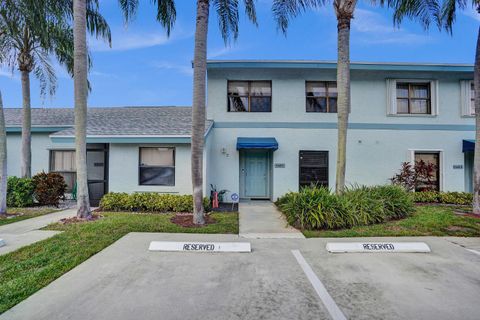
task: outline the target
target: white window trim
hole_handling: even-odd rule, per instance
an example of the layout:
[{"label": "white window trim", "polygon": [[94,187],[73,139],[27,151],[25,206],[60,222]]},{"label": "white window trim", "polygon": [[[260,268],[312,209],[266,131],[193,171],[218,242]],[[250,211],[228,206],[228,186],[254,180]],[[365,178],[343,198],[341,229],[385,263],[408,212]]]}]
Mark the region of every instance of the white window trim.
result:
[{"label": "white window trim", "polygon": [[472,100],[471,93],[471,85],[473,82],[473,80],[463,80],[460,82],[461,90],[461,113],[462,117],[473,117],[476,115],[471,113],[470,104],[471,98]]},{"label": "white window trim", "polygon": [[[387,89],[387,116],[404,117],[434,117],[439,114],[438,97],[438,80],[426,79],[386,79]],[[426,83],[430,83],[431,105],[431,114],[397,114],[397,101],[396,92],[397,82],[403,82]]]},{"label": "white window trim", "polygon": [[444,189],[444,170],[445,172],[444,150],[442,149],[408,149],[409,153],[408,160],[410,163],[414,165],[415,161],[415,154],[416,152],[423,153],[421,152],[426,153],[430,152],[434,153],[439,153],[440,163],[440,169],[439,167],[440,172],[439,177],[440,181],[439,182],[439,191],[443,191]]}]

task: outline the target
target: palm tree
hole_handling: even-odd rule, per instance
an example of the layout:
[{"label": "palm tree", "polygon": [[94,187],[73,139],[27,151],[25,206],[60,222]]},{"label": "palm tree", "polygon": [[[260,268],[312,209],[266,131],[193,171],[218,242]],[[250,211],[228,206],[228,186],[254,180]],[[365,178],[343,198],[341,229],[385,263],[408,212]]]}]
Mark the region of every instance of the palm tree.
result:
[{"label": "palm tree", "polygon": [[[219,21],[219,27],[226,45],[231,37],[237,40],[238,34],[238,29],[239,9],[237,0],[197,0],[196,25],[195,35],[194,56],[193,95],[192,114],[191,165],[193,196],[193,224],[205,224],[203,201],[203,157],[205,126],[206,92],[207,39],[210,3],[212,4],[217,13]],[[257,25],[254,0],[244,0],[246,14],[253,23]]]},{"label": "palm tree", "polygon": [[7,149],[5,123],[3,108],[3,102],[2,97],[0,91],[0,216],[6,215],[7,211],[7,153]]},{"label": "palm tree", "polygon": [[[336,193],[339,194],[343,193],[345,186],[346,156],[346,149],[348,118],[351,107],[350,90],[350,24],[354,14],[357,0],[333,0],[333,5],[337,20],[337,48],[338,52],[337,63],[337,86],[338,94],[337,107],[338,129],[337,163],[336,170]],[[303,11],[319,7],[326,4],[327,0],[274,0],[272,8],[278,26],[285,34],[288,27],[289,20],[298,15]]]},{"label": "palm tree", "polygon": [[[31,177],[31,114],[30,75],[32,71],[40,82],[41,96],[44,97],[48,90],[49,95],[54,95],[57,83],[54,69],[50,60],[51,55],[61,64],[66,67],[68,72],[72,73],[73,63],[73,31],[68,22],[68,8],[71,8],[71,3],[64,3],[65,7],[60,10],[58,4],[51,5],[51,0],[12,0],[2,2],[2,7],[0,11],[0,26],[2,34],[0,41],[0,53],[3,63],[13,70],[17,68],[21,74],[22,96],[22,128],[21,177]],[[104,19],[97,11],[88,10],[89,17],[92,33],[99,33],[109,41],[110,37],[110,31]]]},{"label": "palm tree", "polygon": [[[425,29],[428,29],[432,21],[436,22],[437,26],[444,29],[449,33],[452,34],[457,11],[467,9],[468,0],[431,0],[427,1],[423,0],[410,0],[407,4],[403,5],[395,4],[395,23],[399,24],[404,17],[419,20]],[[478,28],[474,67],[474,85],[475,97],[474,101],[475,107],[475,120],[476,124],[474,160],[473,195],[473,213],[480,216],[480,147],[478,147],[480,142],[480,27]],[[471,0],[471,5],[480,14],[480,0]],[[389,2],[390,6],[394,0],[390,0]]]}]

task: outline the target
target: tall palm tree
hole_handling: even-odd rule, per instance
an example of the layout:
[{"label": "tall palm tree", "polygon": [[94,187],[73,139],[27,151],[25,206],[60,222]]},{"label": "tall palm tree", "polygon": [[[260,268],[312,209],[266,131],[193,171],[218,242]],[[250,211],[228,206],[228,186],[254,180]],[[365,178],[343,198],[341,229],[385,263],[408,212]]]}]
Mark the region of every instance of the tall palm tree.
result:
[{"label": "tall palm tree", "polygon": [[[353,18],[357,0],[333,0],[333,6],[337,20],[337,85],[338,95],[337,100],[338,136],[337,155],[336,178],[336,194],[342,194],[345,188],[346,152],[347,132],[349,112],[351,108],[350,87],[350,25]],[[290,19],[299,15],[302,11],[319,7],[326,4],[327,0],[274,0],[272,10],[278,25],[281,30],[286,33]]]},{"label": "tall palm tree", "polygon": [[[21,177],[31,177],[31,114],[30,75],[32,71],[40,83],[40,91],[43,98],[47,92],[54,95],[57,85],[55,73],[50,60],[51,55],[72,74],[73,64],[73,32],[68,20],[68,9],[73,7],[68,3],[64,3],[66,9],[59,10],[58,5],[51,5],[51,0],[5,0],[0,10],[0,26],[2,34],[0,41],[0,53],[3,63],[13,70],[17,68],[21,73],[22,96],[22,126]],[[102,34],[109,42],[110,36],[110,31],[104,19],[97,11],[88,10],[89,17],[92,33]]]},{"label": "tall palm tree", "polygon": [[[406,17],[420,21],[424,28],[428,29],[432,21],[436,22],[439,28],[445,29],[448,33],[452,34],[455,21],[458,10],[466,10],[470,1],[472,7],[480,14],[480,0],[411,0],[403,6],[395,3],[395,23],[401,23],[402,19]],[[474,84],[475,98],[474,96],[476,130],[475,137],[474,166],[473,189],[473,214],[480,215],[480,116],[480,25],[478,28],[474,67]],[[388,1],[391,6],[394,0]]]},{"label": "tall palm tree", "polygon": [[0,216],[6,215],[7,211],[7,147],[5,123],[3,108],[3,102],[1,92],[0,93]]},{"label": "tall palm tree", "polygon": [[[200,225],[205,223],[203,201],[203,157],[206,111],[206,81],[207,49],[207,41],[209,14],[210,4],[212,4],[218,16],[219,22],[219,27],[223,38],[226,44],[232,36],[236,40],[238,36],[238,29],[239,9],[237,0],[197,0],[196,23],[194,53],[193,97],[192,112],[191,167],[193,193],[193,222]],[[246,14],[252,23],[257,24],[255,6],[255,0],[244,0]]]}]

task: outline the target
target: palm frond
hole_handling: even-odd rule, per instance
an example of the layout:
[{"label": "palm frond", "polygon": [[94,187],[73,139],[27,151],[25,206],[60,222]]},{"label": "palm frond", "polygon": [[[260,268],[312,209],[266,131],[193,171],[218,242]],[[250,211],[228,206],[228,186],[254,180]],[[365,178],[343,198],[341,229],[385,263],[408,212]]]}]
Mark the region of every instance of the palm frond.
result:
[{"label": "palm frond", "polygon": [[239,17],[238,4],[238,0],[214,0],[213,5],[216,11],[220,30],[222,37],[226,45],[232,37],[235,41],[238,36],[238,27]]},{"label": "palm frond", "polygon": [[245,13],[251,22],[256,26],[258,26],[257,18],[256,15],[255,0],[244,0],[245,9]]},{"label": "palm frond", "polygon": [[307,10],[317,8],[323,6],[328,1],[324,0],[274,0],[272,6],[272,10],[277,26],[282,32],[282,33],[286,34],[289,24],[290,20],[296,17]]},{"label": "palm frond", "polygon": [[124,16],[125,22],[127,22],[131,20],[135,17],[139,3],[139,1],[137,0],[119,0],[119,4],[122,10]]},{"label": "palm frond", "polygon": [[159,23],[164,27],[168,35],[170,35],[172,29],[175,23],[176,17],[176,10],[174,0],[152,0],[157,6],[157,13],[156,18]]},{"label": "palm frond", "polygon": [[438,0],[373,0],[372,3],[378,3],[382,6],[388,7],[394,10],[393,20],[395,25],[400,25],[405,17],[410,19],[419,21],[424,29],[428,29],[433,21],[439,28],[441,25],[441,14],[440,9],[441,5]]}]

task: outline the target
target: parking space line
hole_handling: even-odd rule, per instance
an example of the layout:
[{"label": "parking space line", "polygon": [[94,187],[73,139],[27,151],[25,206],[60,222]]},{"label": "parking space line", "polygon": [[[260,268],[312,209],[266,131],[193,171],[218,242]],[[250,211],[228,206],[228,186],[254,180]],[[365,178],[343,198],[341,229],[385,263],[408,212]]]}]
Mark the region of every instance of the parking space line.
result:
[{"label": "parking space line", "polygon": [[345,316],[326,289],[302,255],[299,250],[291,250],[292,253],[303,270],[305,274],[323,303],[333,320],[346,320]]},{"label": "parking space line", "polygon": [[466,250],[480,256],[480,252],[476,250],[465,248]]}]

